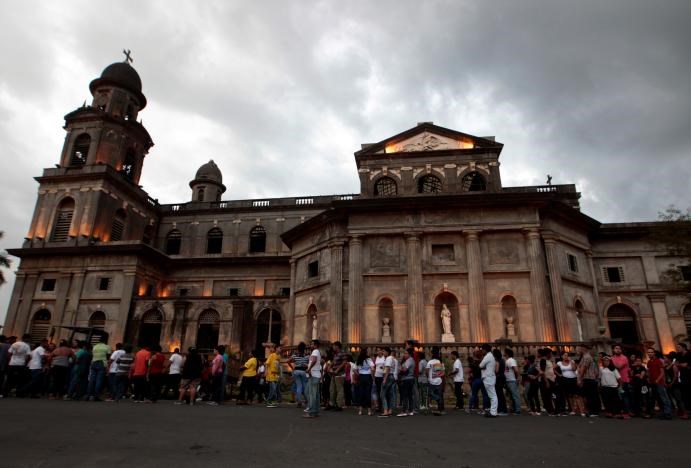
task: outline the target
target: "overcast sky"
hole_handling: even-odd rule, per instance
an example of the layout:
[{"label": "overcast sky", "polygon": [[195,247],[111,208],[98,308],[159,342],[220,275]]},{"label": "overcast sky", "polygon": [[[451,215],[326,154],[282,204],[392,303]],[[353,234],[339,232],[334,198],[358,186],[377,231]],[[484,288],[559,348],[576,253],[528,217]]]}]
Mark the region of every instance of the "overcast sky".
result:
[{"label": "overcast sky", "polygon": [[[64,136],[62,116],[91,99],[87,85],[110,63],[123,60],[122,48],[131,49],[149,106],[140,114],[155,143],[145,161],[142,183],[150,195],[164,203],[187,201],[191,196],[188,184],[199,165],[213,158],[223,172],[227,199],[358,192],[359,188],[353,154],[363,142],[377,142],[425,121],[479,136],[493,135],[505,145],[501,158],[503,185],[543,184],[549,172],[555,184],[575,183],[582,194],[582,211],[603,222],[654,220],[667,205],[691,206],[691,27],[691,4],[688,0],[472,1],[206,1],[71,1],[49,2],[3,0],[0,6],[0,145],[3,182],[0,186],[0,230],[6,231],[0,249],[20,246],[32,216],[38,185],[32,178],[58,162]],[[12,272],[4,272],[9,282],[0,288],[0,318],[4,315],[14,279]]]}]

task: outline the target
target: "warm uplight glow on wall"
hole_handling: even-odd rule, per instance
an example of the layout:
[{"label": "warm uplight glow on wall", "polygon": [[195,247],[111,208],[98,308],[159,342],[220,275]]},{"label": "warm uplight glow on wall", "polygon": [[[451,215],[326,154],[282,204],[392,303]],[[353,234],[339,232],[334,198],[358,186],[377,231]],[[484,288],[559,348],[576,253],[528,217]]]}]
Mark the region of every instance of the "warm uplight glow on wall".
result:
[{"label": "warm uplight glow on wall", "polygon": [[474,148],[474,145],[472,141],[468,140],[466,141],[459,141],[459,147],[462,149],[470,149]]},{"label": "warm uplight glow on wall", "polygon": [[146,294],[147,290],[147,285],[145,282],[141,282],[138,288],[138,296],[142,297]]},{"label": "warm uplight glow on wall", "polygon": [[393,144],[392,144],[385,147],[385,153],[390,154],[388,153],[393,153],[397,151],[397,145]]},{"label": "warm uplight glow on wall", "polygon": [[168,347],[169,348],[169,352],[174,352],[176,348],[180,349],[180,344],[177,342],[171,342]]},{"label": "warm uplight glow on wall", "polygon": [[263,296],[264,294],[264,288],[263,284],[256,284],[254,290],[254,295],[257,296]]}]

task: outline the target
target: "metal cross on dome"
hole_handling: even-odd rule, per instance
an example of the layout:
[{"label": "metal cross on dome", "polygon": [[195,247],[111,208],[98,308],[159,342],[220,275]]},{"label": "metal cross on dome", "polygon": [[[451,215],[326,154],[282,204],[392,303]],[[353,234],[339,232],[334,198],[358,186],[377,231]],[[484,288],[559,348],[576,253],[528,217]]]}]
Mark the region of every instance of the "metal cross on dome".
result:
[{"label": "metal cross on dome", "polygon": [[133,62],[133,58],[131,56],[131,50],[127,49],[123,49],[123,54],[125,54],[125,63],[131,63]]}]

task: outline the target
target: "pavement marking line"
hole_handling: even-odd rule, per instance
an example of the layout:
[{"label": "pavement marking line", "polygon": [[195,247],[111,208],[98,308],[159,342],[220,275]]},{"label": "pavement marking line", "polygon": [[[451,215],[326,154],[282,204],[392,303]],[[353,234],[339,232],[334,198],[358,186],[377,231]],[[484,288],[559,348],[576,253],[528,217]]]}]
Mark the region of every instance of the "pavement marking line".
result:
[{"label": "pavement marking line", "polygon": [[289,424],[289,428],[288,432],[281,442],[279,443],[282,444],[287,444],[288,441],[292,435],[294,431],[295,427],[293,424]]},{"label": "pavement marking line", "polygon": [[414,465],[406,465],[390,464],[376,461],[372,460],[367,460],[359,459],[358,462],[366,464],[381,466],[399,468],[412,468],[410,467]]},{"label": "pavement marking line", "polygon": [[367,447],[359,447],[362,449],[367,450],[372,452],[389,456],[396,456],[396,454],[391,453],[379,450],[372,449]]}]

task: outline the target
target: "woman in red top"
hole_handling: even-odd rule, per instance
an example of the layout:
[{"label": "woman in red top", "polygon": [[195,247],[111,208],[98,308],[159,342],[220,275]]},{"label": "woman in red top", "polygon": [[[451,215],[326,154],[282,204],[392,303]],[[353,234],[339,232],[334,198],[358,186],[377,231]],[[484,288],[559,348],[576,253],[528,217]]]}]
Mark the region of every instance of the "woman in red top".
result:
[{"label": "woman in red top", "polygon": [[149,377],[150,393],[149,398],[152,402],[156,402],[160,396],[164,376],[163,371],[166,359],[162,352],[162,349],[160,345],[155,345],[153,348],[153,353],[149,361]]}]

